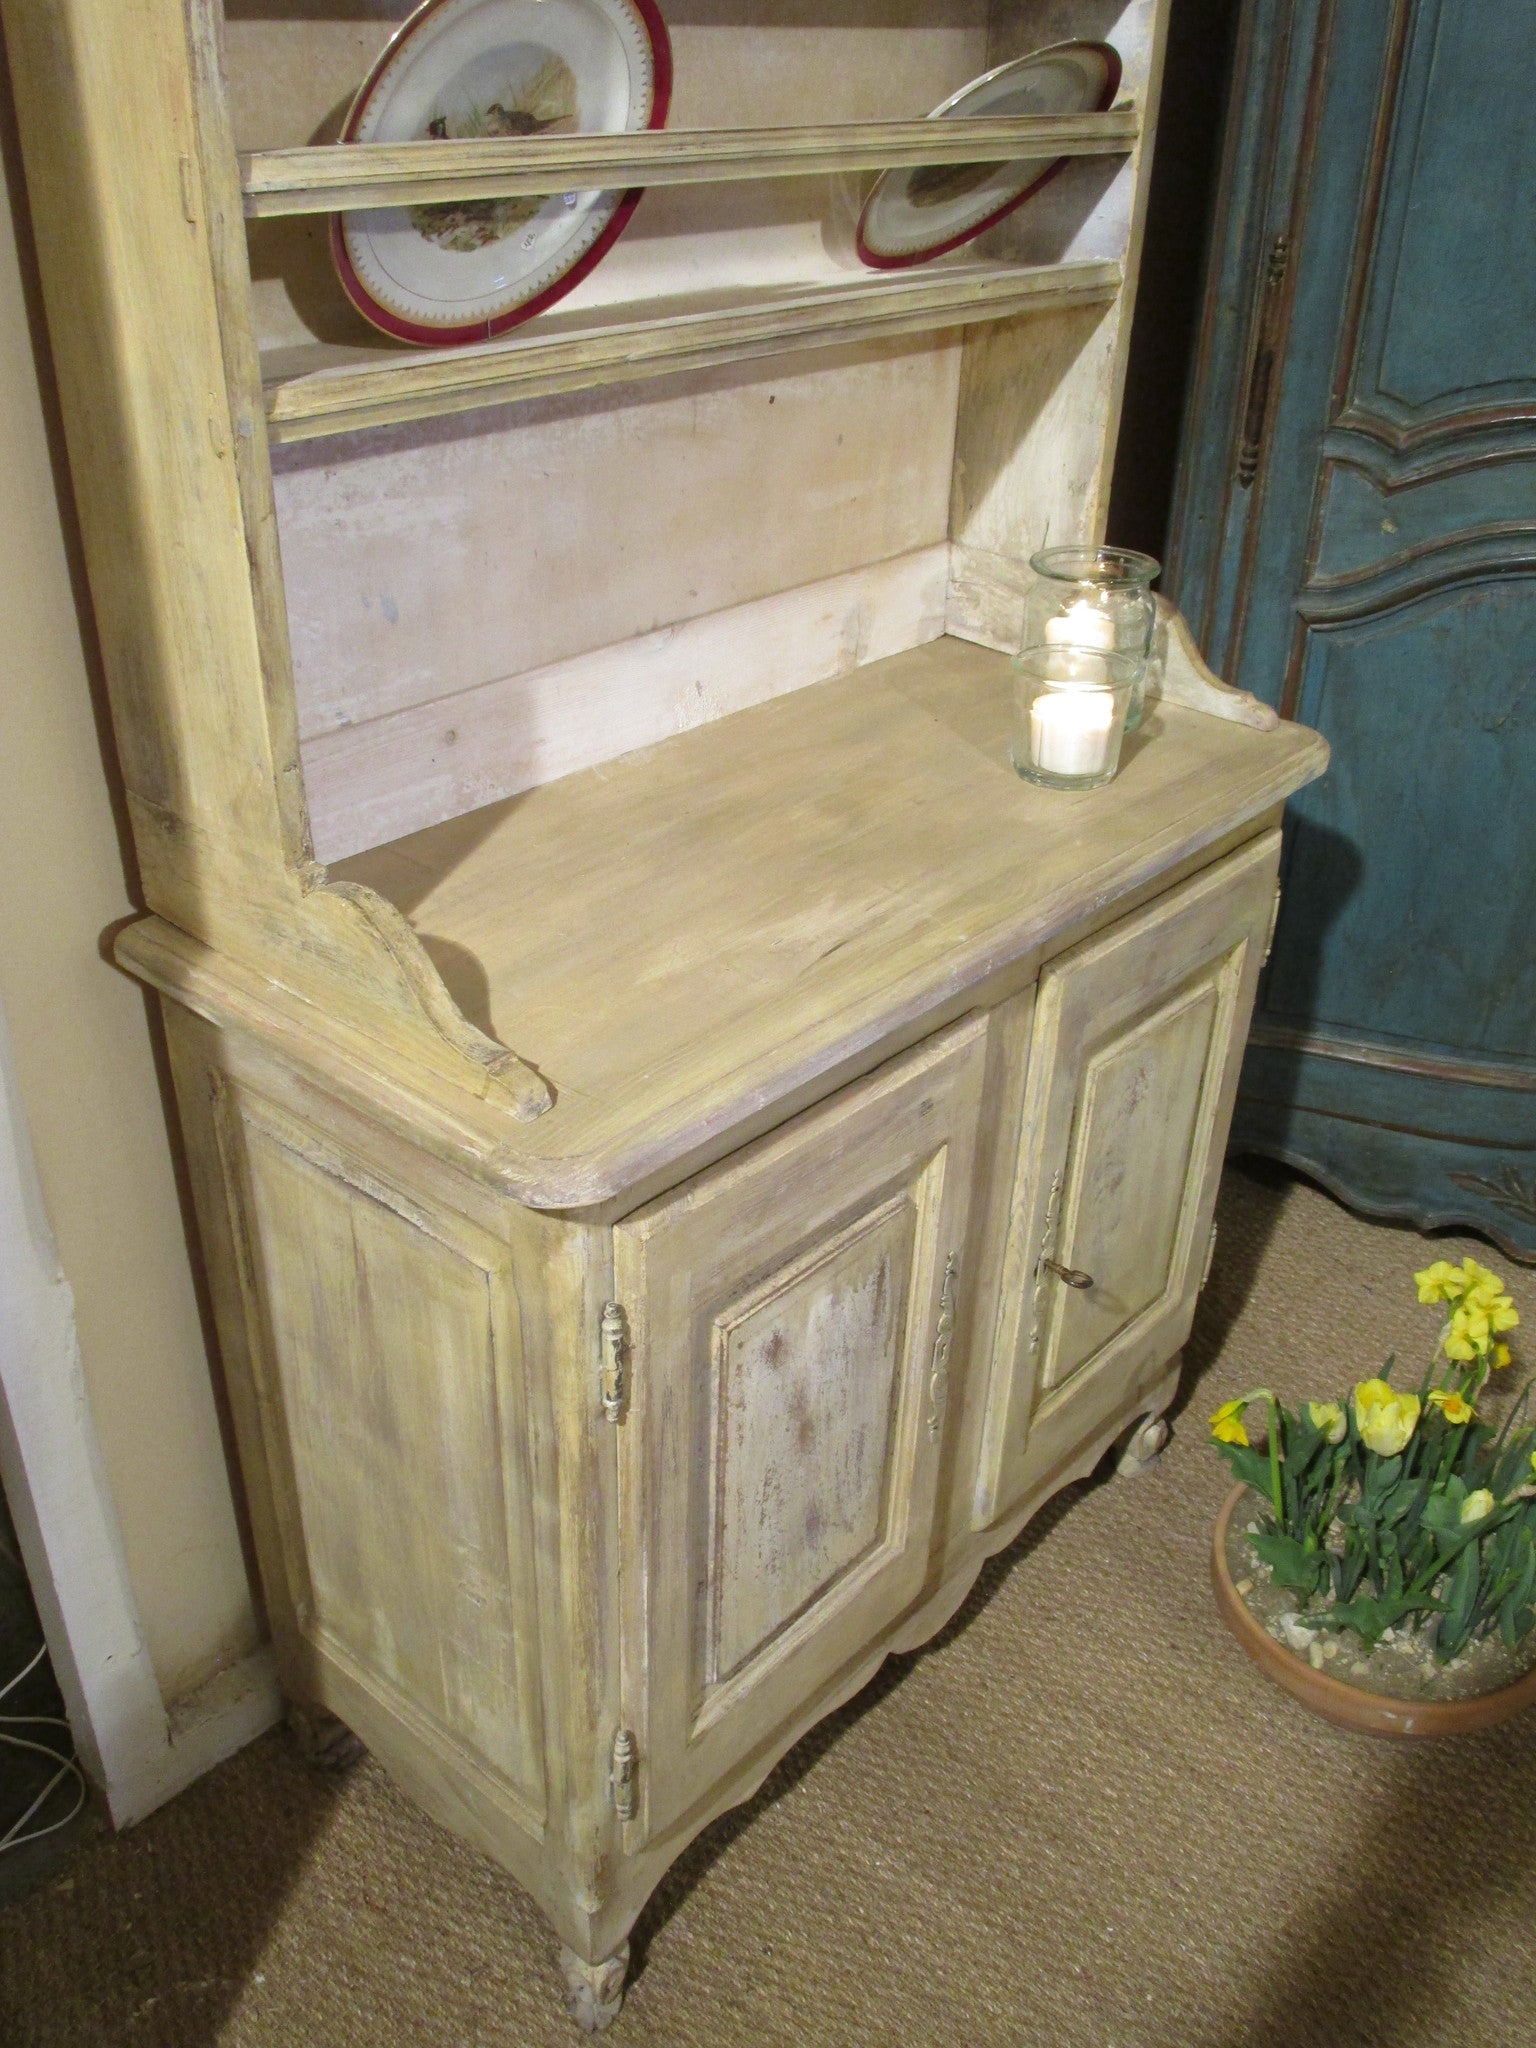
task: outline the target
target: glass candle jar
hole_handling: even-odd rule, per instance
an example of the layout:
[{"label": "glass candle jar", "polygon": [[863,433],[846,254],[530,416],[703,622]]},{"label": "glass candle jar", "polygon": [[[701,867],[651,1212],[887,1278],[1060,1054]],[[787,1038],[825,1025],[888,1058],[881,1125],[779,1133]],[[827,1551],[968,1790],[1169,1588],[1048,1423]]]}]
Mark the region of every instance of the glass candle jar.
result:
[{"label": "glass candle jar", "polygon": [[1131,657],[1109,652],[1093,652],[1057,645],[1026,648],[1014,661],[1014,713],[1011,754],[1018,775],[1041,786],[1075,790],[1092,788],[1110,780],[1116,773],[1139,663]]},{"label": "glass candle jar", "polygon": [[1101,654],[1114,652],[1138,664],[1126,729],[1134,729],[1142,718],[1147,668],[1157,613],[1151,587],[1161,568],[1153,557],[1130,550],[1064,546],[1041,550],[1030,559],[1035,580],[1027,600],[1024,647],[1054,646]]}]

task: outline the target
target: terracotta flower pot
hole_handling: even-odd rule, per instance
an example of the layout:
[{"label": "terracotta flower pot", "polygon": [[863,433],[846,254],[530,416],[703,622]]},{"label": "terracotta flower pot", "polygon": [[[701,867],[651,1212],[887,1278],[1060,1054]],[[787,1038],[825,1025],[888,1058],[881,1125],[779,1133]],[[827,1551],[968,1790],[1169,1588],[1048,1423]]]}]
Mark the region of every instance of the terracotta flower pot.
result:
[{"label": "terracotta flower pot", "polygon": [[1367,1691],[1317,1669],[1273,1638],[1249,1610],[1234,1584],[1227,1563],[1228,1528],[1249,1490],[1240,1484],[1229,1494],[1218,1517],[1213,1537],[1212,1578],[1219,1612],[1245,1651],[1267,1675],[1309,1708],[1336,1725],[1359,1732],[1392,1737],[1413,1737],[1473,1733],[1496,1725],[1536,1701],[1536,1666],[1514,1681],[1488,1693],[1458,1701],[1415,1701]]}]

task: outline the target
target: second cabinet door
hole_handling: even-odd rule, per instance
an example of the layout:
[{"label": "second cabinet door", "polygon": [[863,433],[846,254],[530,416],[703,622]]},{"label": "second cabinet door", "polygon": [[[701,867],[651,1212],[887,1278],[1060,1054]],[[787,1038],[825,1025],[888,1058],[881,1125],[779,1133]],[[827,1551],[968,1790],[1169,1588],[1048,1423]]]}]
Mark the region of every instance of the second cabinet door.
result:
[{"label": "second cabinet door", "polygon": [[627,1575],[622,1591],[625,1713],[637,1740],[639,1768],[631,1846],[664,1833],[807,1709],[821,1689],[913,1601],[927,1570],[955,1308],[966,1279],[966,1240],[985,1058],[986,1019],[961,1024],[615,1229],[615,1281],[631,1327],[631,1394],[619,1450]]},{"label": "second cabinet door", "polygon": [[1270,833],[1052,964],[1040,980],[1007,1267],[1009,1294],[999,1318],[975,1519],[983,1527],[1006,1514],[1159,1374],[1186,1338],[1203,1275],[1217,1185],[1241,1056],[1274,905],[1280,834]]}]

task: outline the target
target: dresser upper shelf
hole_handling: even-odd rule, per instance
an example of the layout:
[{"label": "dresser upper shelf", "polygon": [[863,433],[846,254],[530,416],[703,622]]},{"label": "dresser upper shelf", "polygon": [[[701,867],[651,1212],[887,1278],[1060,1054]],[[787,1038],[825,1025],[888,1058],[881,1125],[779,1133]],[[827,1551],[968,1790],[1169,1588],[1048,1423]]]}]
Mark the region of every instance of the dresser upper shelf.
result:
[{"label": "dresser upper shelf", "polygon": [[509,139],[423,140],[392,144],[338,144],[249,152],[239,160],[245,213],[254,218],[476,198],[553,195],[576,189],[608,189],[836,174],[871,169],[1007,161],[1033,156],[1121,155],[1134,147],[1141,127],[1135,106],[1124,104],[1101,114],[849,123],[798,127],[682,129]]},{"label": "dresser upper shelf", "polygon": [[[1313,732],[1285,723],[1267,731],[1176,705],[1155,705],[1108,787],[1074,795],[1026,785],[1009,766],[1011,679],[1007,657],[946,637],[338,863],[331,878],[374,888],[408,917],[465,1016],[534,1064],[554,1090],[554,1108],[527,1124],[463,1095],[441,1119],[445,1145],[534,1206],[565,1209],[637,1196],[735,1144],[869,1063],[873,1052],[991,997],[1120,904],[1259,820],[1323,768],[1327,747]],[[218,1015],[232,971],[155,921],[126,932],[120,948],[140,972]],[[310,1012],[296,1041],[323,1058],[327,1025]],[[271,987],[247,993],[270,1015],[285,999]],[[376,1093],[382,1068],[365,1047],[344,1057],[367,1060]]]},{"label": "dresser upper shelf", "polygon": [[1113,260],[1080,260],[1025,267],[993,262],[940,263],[921,271],[884,274],[851,272],[798,285],[745,285],[638,305],[628,301],[575,314],[555,311],[504,338],[459,348],[431,350],[308,344],[269,351],[262,361],[269,435],[273,443],[286,443],[566,392],[830,346],[1114,301],[1122,281],[1122,266]]}]

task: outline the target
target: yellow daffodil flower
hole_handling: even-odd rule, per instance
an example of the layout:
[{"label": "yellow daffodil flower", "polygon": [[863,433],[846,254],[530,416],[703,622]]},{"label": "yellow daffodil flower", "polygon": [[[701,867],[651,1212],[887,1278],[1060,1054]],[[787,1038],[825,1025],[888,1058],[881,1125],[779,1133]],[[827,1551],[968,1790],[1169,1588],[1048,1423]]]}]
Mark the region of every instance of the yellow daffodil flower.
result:
[{"label": "yellow daffodil flower", "polygon": [[1440,1410],[1448,1423],[1455,1425],[1463,1424],[1473,1419],[1474,1409],[1458,1390],[1434,1390],[1428,1395],[1429,1402]]},{"label": "yellow daffodil flower", "polygon": [[1225,1402],[1211,1418],[1212,1435],[1218,1441],[1248,1447],[1250,1440],[1241,1419],[1248,1402],[1244,1398]]},{"label": "yellow daffodil flower", "polygon": [[1446,1356],[1464,1364],[1488,1355],[1491,1340],[1519,1324],[1519,1318],[1501,1277],[1469,1256],[1459,1266],[1442,1259],[1413,1274],[1420,1304],[1444,1302],[1453,1310],[1443,1339]]},{"label": "yellow daffodil flower", "polygon": [[1314,1427],[1324,1434],[1331,1445],[1337,1445],[1342,1442],[1347,1430],[1347,1420],[1339,1403],[1308,1401],[1308,1412]]},{"label": "yellow daffodil flower", "polygon": [[1519,1320],[1502,1278],[1473,1260],[1464,1260],[1463,1271],[1466,1283],[1461,1298],[1463,1308],[1477,1311],[1488,1317],[1491,1325],[1497,1331],[1516,1326]]},{"label": "yellow daffodil flower", "polygon": [[1508,1295],[1489,1296],[1468,1294],[1454,1309],[1442,1338],[1445,1355],[1453,1361],[1464,1363],[1488,1357],[1494,1348],[1496,1337],[1519,1324],[1519,1317]]},{"label": "yellow daffodil flower", "polygon": [[1491,1363],[1495,1369],[1502,1369],[1508,1367],[1512,1361],[1512,1354],[1509,1346],[1501,1342],[1493,1346]]},{"label": "yellow daffodil flower", "polygon": [[1396,1456],[1405,1448],[1416,1428],[1420,1413],[1420,1401],[1415,1394],[1395,1392],[1385,1380],[1375,1378],[1356,1384],[1353,1395],[1354,1417],[1362,1440],[1369,1449],[1384,1457]]},{"label": "yellow daffodil flower", "polygon": [[1478,1521],[1492,1513],[1496,1505],[1495,1497],[1489,1489],[1483,1488],[1470,1492],[1462,1504],[1459,1521],[1464,1525]]},{"label": "yellow daffodil flower", "polygon": [[1490,1319],[1486,1310],[1479,1304],[1468,1298],[1458,1305],[1451,1318],[1451,1329],[1467,1338],[1479,1349],[1486,1348],[1490,1335]]},{"label": "yellow daffodil flower", "polygon": [[1418,1292],[1419,1304],[1424,1305],[1457,1299],[1464,1290],[1465,1282],[1461,1270],[1446,1260],[1439,1260],[1413,1275]]},{"label": "yellow daffodil flower", "polygon": [[1455,1313],[1486,1324],[1494,1331],[1501,1329],[1517,1329],[1520,1315],[1508,1294],[1487,1294],[1478,1288],[1465,1297]]}]

